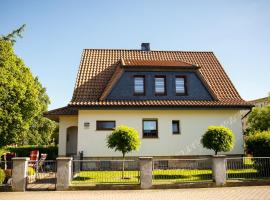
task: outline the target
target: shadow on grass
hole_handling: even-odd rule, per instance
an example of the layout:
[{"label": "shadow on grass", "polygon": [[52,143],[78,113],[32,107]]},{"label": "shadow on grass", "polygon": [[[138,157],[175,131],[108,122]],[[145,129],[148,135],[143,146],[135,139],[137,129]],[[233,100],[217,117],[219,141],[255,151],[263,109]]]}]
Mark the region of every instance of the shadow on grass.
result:
[{"label": "shadow on grass", "polygon": [[152,176],[154,177],[152,178],[157,179],[182,179],[180,178],[185,179],[191,177],[190,175],[177,175],[163,174],[157,174]]},{"label": "shadow on grass", "polygon": [[74,177],[73,180],[74,181],[84,181],[94,179],[94,178],[87,177],[81,176],[76,176],[78,177]]},{"label": "shadow on grass", "polygon": [[249,172],[237,173],[232,172],[228,173],[228,178],[254,178],[252,179],[259,178],[270,178],[270,174],[266,174],[255,172]]}]

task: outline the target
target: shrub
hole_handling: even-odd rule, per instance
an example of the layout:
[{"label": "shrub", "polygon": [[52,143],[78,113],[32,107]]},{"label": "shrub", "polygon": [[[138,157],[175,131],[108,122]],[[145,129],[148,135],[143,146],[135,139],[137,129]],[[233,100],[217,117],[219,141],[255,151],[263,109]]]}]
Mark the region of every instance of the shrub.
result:
[{"label": "shrub", "polygon": [[269,157],[270,155],[270,130],[268,131],[264,131],[260,132],[258,131],[251,135],[246,137],[246,147],[249,153],[250,152],[255,157]]},{"label": "shrub", "polygon": [[42,146],[28,145],[24,145],[26,146],[22,146],[16,147],[10,146],[6,148],[9,152],[16,153],[16,156],[21,157],[28,157],[30,156],[30,152],[34,150],[39,150],[39,154],[44,153],[48,154],[47,159],[48,160],[52,160],[56,159],[56,158],[58,154],[58,147],[56,146],[50,146],[52,145],[46,146]]},{"label": "shrub", "polygon": [[[248,152],[252,154],[255,157],[269,157],[270,155],[270,131],[268,130],[269,131],[264,131],[260,132],[258,131],[251,135],[246,138],[246,145]],[[263,176],[270,176],[269,169],[269,162],[267,158],[258,158],[254,159],[254,166],[258,171],[259,174]]]},{"label": "shrub", "polygon": [[35,175],[35,169],[32,167],[28,167],[28,175],[33,176],[31,175]]},{"label": "shrub", "polygon": [[225,152],[229,151],[233,148],[234,144],[234,136],[233,132],[229,129],[225,127],[221,126],[209,126],[207,131],[206,132],[202,137],[201,142],[204,148],[211,149],[215,151],[215,155],[217,155],[218,152]]},{"label": "shrub", "polygon": [[2,184],[4,182],[5,178],[5,173],[3,169],[0,169],[0,184]]}]

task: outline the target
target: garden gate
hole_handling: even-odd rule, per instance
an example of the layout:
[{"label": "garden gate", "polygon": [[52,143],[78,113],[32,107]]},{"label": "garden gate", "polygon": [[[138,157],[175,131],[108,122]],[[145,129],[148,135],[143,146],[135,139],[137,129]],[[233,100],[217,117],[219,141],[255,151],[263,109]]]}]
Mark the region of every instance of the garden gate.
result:
[{"label": "garden gate", "polygon": [[38,191],[43,190],[56,190],[56,174],[57,170],[56,161],[54,160],[46,160],[44,161],[28,161],[27,175],[26,186],[26,190],[34,190]]}]

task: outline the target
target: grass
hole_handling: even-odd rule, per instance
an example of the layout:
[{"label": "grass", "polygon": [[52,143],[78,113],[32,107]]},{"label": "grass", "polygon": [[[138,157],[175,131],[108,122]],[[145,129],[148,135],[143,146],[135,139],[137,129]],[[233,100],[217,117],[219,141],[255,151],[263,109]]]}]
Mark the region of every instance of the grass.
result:
[{"label": "grass", "polygon": [[[122,174],[122,171],[82,171],[75,174],[75,175],[72,181],[73,185],[98,184],[139,184],[139,171],[124,171],[124,179],[121,178]],[[176,170],[154,170],[152,174],[153,174],[153,182],[157,184],[162,183],[200,182],[207,182],[212,181],[212,170],[202,170],[198,169],[194,170],[182,169]],[[227,170],[228,175],[230,179],[242,179],[246,180],[257,179],[261,179],[257,175],[257,170],[252,168],[247,169],[233,169]]]},{"label": "grass", "polygon": [[160,182],[165,183],[169,183],[176,182],[174,183],[181,182],[204,182],[211,181],[212,179],[212,170],[202,170],[198,169],[194,170],[182,169],[178,169],[180,170],[154,170],[153,173],[153,182],[159,183]]},{"label": "grass", "polygon": [[125,171],[124,174],[125,179],[122,179],[122,171],[81,171],[75,175],[75,178],[73,178],[72,183],[72,184],[76,185],[80,184],[84,185],[82,184],[139,184],[139,172],[137,171]]}]

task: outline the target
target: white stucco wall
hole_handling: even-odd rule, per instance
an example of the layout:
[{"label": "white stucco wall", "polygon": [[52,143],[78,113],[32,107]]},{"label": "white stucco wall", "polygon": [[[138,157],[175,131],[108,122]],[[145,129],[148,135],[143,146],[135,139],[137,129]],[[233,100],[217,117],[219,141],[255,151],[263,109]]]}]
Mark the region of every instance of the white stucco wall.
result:
[{"label": "white stucco wall", "polygon": [[[200,143],[200,139],[202,135],[206,130],[209,125],[223,125],[231,129],[234,133],[236,137],[236,143],[234,148],[229,154],[243,154],[243,144],[241,118],[239,110],[156,110],[80,110],[78,118],[76,117],[60,117],[59,138],[59,154],[64,156],[66,145],[66,129],[70,126],[74,126],[78,124],[78,151],[84,151],[84,156],[91,157],[120,156],[121,154],[107,148],[106,143],[106,136],[112,132],[110,131],[96,131],[96,120],[116,120],[116,126],[121,125],[127,125],[138,130],[142,143],[139,151],[126,155],[129,156],[167,156],[190,155],[210,155],[214,152],[204,149]],[[158,118],[158,131],[159,138],[142,138],[142,118]],[[172,120],[180,120],[181,135],[172,135]],[[90,127],[85,129],[83,125],[86,122],[90,122]]]},{"label": "white stucco wall", "polygon": [[78,126],[78,117],[76,116],[61,116],[59,120],[59,142],[58,155],[61,156],[65,156],[66,154],[66,136],[67,128],[73,126]]}]

